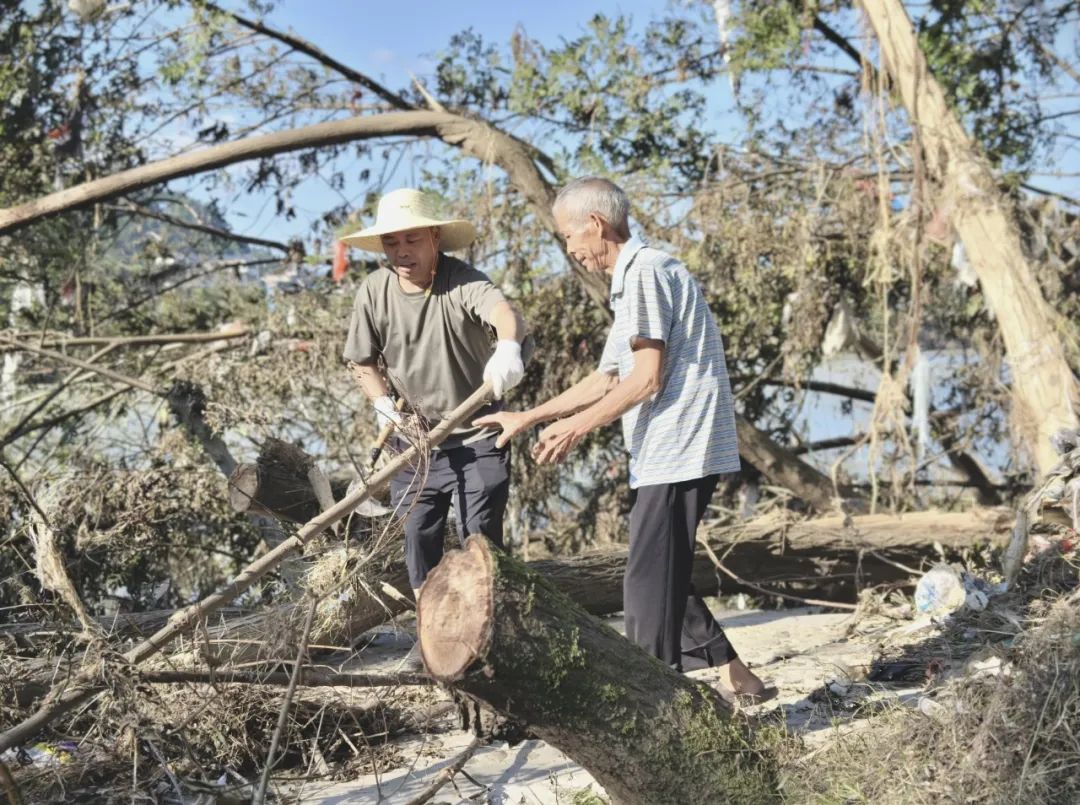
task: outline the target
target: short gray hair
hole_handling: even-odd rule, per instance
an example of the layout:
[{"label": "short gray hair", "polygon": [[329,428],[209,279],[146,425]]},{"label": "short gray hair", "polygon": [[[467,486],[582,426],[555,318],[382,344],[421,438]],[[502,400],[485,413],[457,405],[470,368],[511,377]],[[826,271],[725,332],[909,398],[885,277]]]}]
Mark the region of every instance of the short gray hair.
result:
[{"label": "short gray hair", "polygon": [[594,176],[589,176],[573,180],[563,187],[557,195],[552,209],[562,210],[573,220],[583,224],[589,215],[595,213],[609,223],[618,234],[629,238],[629,202],[626,193],[617,185],[605,178]]}]

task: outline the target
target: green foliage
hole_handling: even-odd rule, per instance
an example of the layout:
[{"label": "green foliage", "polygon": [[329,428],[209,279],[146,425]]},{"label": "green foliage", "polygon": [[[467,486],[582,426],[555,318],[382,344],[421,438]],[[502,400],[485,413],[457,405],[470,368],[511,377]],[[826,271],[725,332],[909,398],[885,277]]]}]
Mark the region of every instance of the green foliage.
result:
[{"label": "green foliage", "polygon": [[626,172],[659,171],[688,181],[700,178],[708,152],[704,127],[706,100],[701,83],[716,74],[721,54],[709,46],[699,27],[683,17],[664,18],[637,34],[628,18],[598,14],[591,19],[586,33],[555,48],[548,48],[519,31],[512,38],[508,55],[484,41],[470,30],[456,36],[436,69],[440,94],[457,106],[475,109],[490,117],[502,110],[556,132],[565,168],[578,172],[603,172],[615,169]]},{"label": "green foliage", "polygon": [[1054,40],[1059,26],[1049,8],[1039,11],[1037,3],[1013,13],[985,0],[934,0],[919,23],[920,42],[934,76],[945,88],[957,110],[970,127],[973,135],[983,146],[992,163],[998,166],[1009,166],[1022,171],[1032,163],[1037,149],[1046,139],[1037,92],[1039,73],[1037,65],[1044,60],[1040,46],[1041,42]]}]

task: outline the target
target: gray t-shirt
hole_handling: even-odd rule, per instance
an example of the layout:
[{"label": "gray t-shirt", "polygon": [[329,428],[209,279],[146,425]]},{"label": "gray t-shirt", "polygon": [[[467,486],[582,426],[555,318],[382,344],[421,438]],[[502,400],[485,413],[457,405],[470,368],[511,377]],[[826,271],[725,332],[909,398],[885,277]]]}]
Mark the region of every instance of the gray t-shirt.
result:
[{"label": "gray t-shirt", "polygon": [[[393,270],[379,269],[368,276],[357,292],[343,356],[358,364],[384,363],[388,379],[397,394],[406,398],[416,411],[434,425],[457,407],[483,383],[483,370],[493,351],[494,331],[489,322],[493,308],[505,298],[484,273],[457,259],[441,253],[430,295],[423,291],[414,293],[403,291]],[[447,447],[481,438],[494,432],[465,426],[443,445]],[[476,416],[501,409],[497,403],[482,409]]]}]

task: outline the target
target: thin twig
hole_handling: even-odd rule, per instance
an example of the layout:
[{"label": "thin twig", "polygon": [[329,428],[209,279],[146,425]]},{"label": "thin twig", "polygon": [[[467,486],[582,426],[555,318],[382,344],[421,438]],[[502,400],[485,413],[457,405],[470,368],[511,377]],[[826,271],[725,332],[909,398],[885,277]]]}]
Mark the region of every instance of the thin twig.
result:
[{"label": "thin twig", "polygon": [[201,221],[187,221],[156,210],[139,205],[129,201],[126,205],[114,205],[112,209],[161,221],[171,225],[210,235],[229,239],[239,242],[281,251],[288,255],[293,249],[289,244],[255,237],[247,236],[209,225]]},{"label": "thin twig", "polygon": [[867,550],[868,553],[883,562],[915,576],[922,576],[922,571],[912,568],[894,560],[889,559],[877,551],[871,550]]},{"label": "thin twig", "polygon": [[[291,537],[247,566],[224,588],[174,614],[168,624],[122,655],[127,664],[137,665],[158,653],[176,638],[226,605],[336,522],[346,517],[363,502],[389,485],[390,479],[418,457],[421,453],[413,446],[397,456],[369,479],[369,485],[348,495],[332,508],[309,521]],[[0,752],[26,741],[53,720],[96,696],[104,687],[98,675],[85,669],[66,682],[64,690],[53,692],[36,712],[0,734]],[[437,446],[464,422],[469,420],[491,398],[492,388],[490,382],[486,382],[428,434],[428,449]]]},{"label": "thin twig", "polygon": [[314,617],[317,607],[317,599],[312,598],[307,613],[295,662],[292,671],[290,681],[280,708],[278,720],[272,737],[265,766],[258,786],[252,797],[252,805],[263,805],[267,787],[279,744],[287,723],[289,711],[301,672]]},{"label": "thin twig", "polygon": [[[284,672],[263,673],[255,671],[218,670],[213,671],[153,670],[140,674],[139,680],[154,684],[243,684],[247,685],[286,686],[291,683],[291,675]],[[435,685],[435,683],[427,674],[407,672],[383,674],[355,673],[346,672],[334,673],[321,671],[308,667],[303,668],[303,676],[299,684],[304,687],[389,687]]]},{"label": "thin twig", "polygon": [[450,766],[443,770],[429,787],[409,801],[405,805],[423,805],[433,799],[437,792],[455,776],[475,753],[481,744],[481,738],[476,737],[465,750],[460,753]]},{"label": "thin twig", "polygon": [[0,336],[0,343],[6,344],[18,350],[25,351],[63,363],[66,363],[108,378],[137,389],[160,395],[161,391],[143,380],[126,375],[96,364],[85,361],[57,352],[38,348],[29,344],[21,343],[6,336]]},{"label": "thin twig", "polygon": [[[169,333],[132,336],[77,336],[69,337],[57,336],[41,341],[37,346],[44,347],[61,347],[102,345],[111,348],[120,346],[183,343],[196,343],[243,338],[249,336],[252,332],[246,327],[220,332]],[[4,333],[5,338],[20,338],[39,337],[42,333],[36,332],[12,332]],[[9,346],[0,350],[6,351],[14,348]]]},{"label": "thin twig", "polygon": [[698,540],[717,569],[738,583],[766,595],[777,596],[802,603],[807,605],[828,607],[852,611],[857,609],[857,605],[802,597],[782,592],[765,589],[743,579],[725,567],[707,542],[702,539]]}]

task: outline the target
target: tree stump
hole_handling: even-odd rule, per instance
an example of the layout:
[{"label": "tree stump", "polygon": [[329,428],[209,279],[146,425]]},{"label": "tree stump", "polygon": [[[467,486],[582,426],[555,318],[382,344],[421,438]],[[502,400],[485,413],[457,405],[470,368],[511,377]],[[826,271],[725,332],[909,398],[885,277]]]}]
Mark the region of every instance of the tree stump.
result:
[{"label": "tree stump", "polygon": [[777,800],[773,762],[753,748],[747,728],[715,691],[682,675],[638,648],[569,599],[545,579],[496,548],[483,536],[472,536],[463,550],[449,552],[427,579],[419,601],[419,638],[425,667],[437,681],[452,685],[527,724],[532,731],[587,768],[617,803],[649,805],[660,803],[763,803]]},{"label": "tree stump", "polygon": [[299,447],[280,440],[271,438],[266,440],[255,464],[239,464],[231,476],[229,492],[230,504],[238,512],[254,511],[260,513],[271,514],[296,523],[305,523],[323,510],[308,475],[314,465],[314,459]]}]

